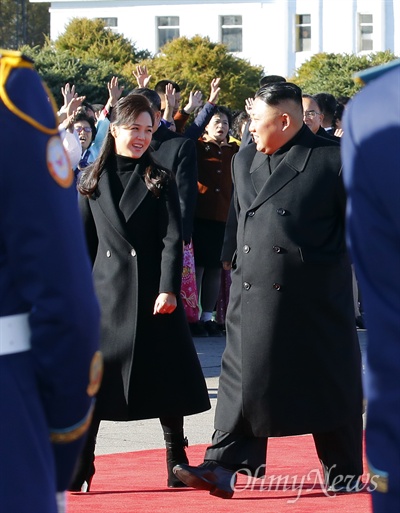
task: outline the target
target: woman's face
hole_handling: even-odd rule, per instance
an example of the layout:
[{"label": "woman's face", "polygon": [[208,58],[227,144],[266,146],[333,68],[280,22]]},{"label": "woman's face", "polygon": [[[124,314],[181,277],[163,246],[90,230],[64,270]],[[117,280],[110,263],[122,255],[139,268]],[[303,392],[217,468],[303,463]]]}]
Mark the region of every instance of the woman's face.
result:
[{"label": "woman's face", "polygon": [[81,145],[83,151],[87,150],[90,145],[92,141],[92,129],[89,123],[85,120],[80,120],[80,121],[75,122],[74,127],[78,134]]},{"label": "woman's face", "polygon": [[148,112],[143,112],[127,126],[123,126],[111,125],[111,132],[115,141],[115,152],[119,155],[135,159],[140,158],[148,148],[152,139],[153,127],[151,117]]},{"label": "woman's face", "polygon": [[229,124],[228,117],[222,113],[218,113],[213,116],[208,124],[205,129],[210,138],[214,140],[219,143],[227,139],[229,128]]}]

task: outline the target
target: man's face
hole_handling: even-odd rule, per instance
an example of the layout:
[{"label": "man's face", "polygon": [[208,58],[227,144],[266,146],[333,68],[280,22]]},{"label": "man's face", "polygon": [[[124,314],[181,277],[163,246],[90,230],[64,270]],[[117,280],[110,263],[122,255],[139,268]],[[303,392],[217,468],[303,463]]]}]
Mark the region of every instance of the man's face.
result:
[{"label": "man's face", "polygon": [[314,99],[310,98],[303,98],[302,101],[303,105],[304,117],[304,122],[310,129],[314,134],[318,131],[322,123],[323,116],[320,112],[318,105]]},{"label": "man's face", "polygon": [[256,98],[253,104],[251,114],[251,122],[249,128],[250,133],[252,134],[258,151],[268,154],[272,154],[283,145],[286,141],[283,129],[284,127],[284,119],[281,110],[278,106],[269,106],[261,98]]}]

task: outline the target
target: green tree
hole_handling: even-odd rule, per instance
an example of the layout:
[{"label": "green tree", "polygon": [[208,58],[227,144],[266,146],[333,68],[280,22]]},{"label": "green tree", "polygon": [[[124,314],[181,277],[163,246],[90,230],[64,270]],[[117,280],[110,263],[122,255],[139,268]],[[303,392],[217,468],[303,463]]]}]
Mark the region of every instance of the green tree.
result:
[{"label": "green tree", "polygon": [[389,62],[396,58],[394,54],[388,51],[359,56],[355,54],[344,54],[320,53],[313,56],[301,66],[290,80],[300,86],[305,93],[314,94],[321,92],[327,92],[337,96],[343,95],[352,97],[362,86],[355,82],[353,78],[354,74],[365,69]]},{"label": "green tree", "polygon": [[[61,87],[67,83],[74,84],[79,95],[85,95],[88,101],[94,103],[106,103],[108,96],[107,83],[113,75],[122,76],[123,66],[128,63],[136,63],[152,54],[145,50],[139,51],[131,41],[107,28],[102,20],[92,20],[85,18],[74,18],[67,26],[65,31],[56,41],[52,42],[47,38],[43,47],[37,46],[33,47],[25,46],[21,48],[24,53],[33,59],[37,70],[52,92],[59,106],[62,102]],[[135,86],[134,76],[128,76],[124,84],[128,90]]]},{"label": "green tree", "polygon": [[[190,39],[185,37],[177,38],[168,43],[160,50],[160,54],[152,59],[145,60],[140,64],[147,65],[149,72],[152,76],[150,87],[155,85],[160,79],[169,79],[177,82],[181,86],[183,102],[187,101],[190,90],[201,90],[206,100],[209,92],[211,80],[216,77],[221,77],[221,91],[219,103],[227,106],[234,110],[238,109],[243,110],[245,99],[254,95],[262,75],[262,66],[253,66],[246,60],[238,58],[229,53],[225,45],[211,42],[208,38],[196,36]],[[127,79],[135,68],[130,64],[124,67],[124,75]]]},{"label": "green tree", "polygon": [[66,28],[65,32],[54,42],[55,49],[62,52],[64,51],[68,52],[74,57],[84,59],[97,59],[101,61],[105,61],[122,66],[127,63],[134,62],[150,57],[149,51],[138,51],[133,43],[128,39],[106,27],[104,21],[99,19],[73,18]]},{"label": "green tree", "polygon": [[61,88],[68,82],[75,85],[78,95],[85,95],[87,100],[92,103],[106,103],[108,96],[107,83],[113,75],[118,75],[116,67],[107,61],[90,58],[81,59],[72,55],[67,51],[58,51],[48,42],[43,48],[35,47],[34,48],[26,47],[22,48],[23,53],[34,60],[36,69],[51,91],[58,105],[61,106],[63,99],[61,93]]},{"label": "green tree", "polygon": [[45,37],[49,34],[50,28],[50,16],[49,11],[50,3],[31,3],[27,0],[0,0],[0,47],[8,49],[17,49],[22,45],[43,45],[45,41]]}]

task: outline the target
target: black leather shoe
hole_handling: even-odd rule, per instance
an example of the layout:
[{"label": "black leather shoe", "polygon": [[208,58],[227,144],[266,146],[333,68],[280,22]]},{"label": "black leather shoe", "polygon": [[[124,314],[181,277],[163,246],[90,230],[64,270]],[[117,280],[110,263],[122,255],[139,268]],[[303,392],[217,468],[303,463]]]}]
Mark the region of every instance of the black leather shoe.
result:
[{"label": "black leather shoe", "polygon": [[198,489],[204,490],[208,490],[210,494],[221,498],[228,499],[232,498],[234,491],[234,487],[236,480],[236,476],[235,472],[224,468],[218,465],[214,462],[206,462],[196,467],[183,464],[176,465],[173,469],[174,474],[184,483],[188,486]]},{"label": "black leather shoe", "polygon": [[364,319],[362,315],[358,315],[360,316],[356,316],[355,320],[356,324],[356,327],[359,329],[366,329]]},{"label": "black leather shoe", "polygon": [[209,337],[223,337],[224,335],[223,333],[216,322],[212,320],[211,320],[204,322],[204,326],[206,331],[207,331]]}]

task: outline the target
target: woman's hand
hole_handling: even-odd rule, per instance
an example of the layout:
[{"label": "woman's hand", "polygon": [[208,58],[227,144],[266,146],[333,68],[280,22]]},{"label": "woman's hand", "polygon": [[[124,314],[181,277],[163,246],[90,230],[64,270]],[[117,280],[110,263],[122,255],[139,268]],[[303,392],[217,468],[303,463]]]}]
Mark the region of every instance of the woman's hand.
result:
[{"label": "woman's hand", "polygon": [[160,314],[169,314],[173,312],[176,308],[177,304],[176,295],[172,293],[168,292],[169,293],[160,293],[157,298],[154,305],[153,315]]}]

